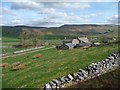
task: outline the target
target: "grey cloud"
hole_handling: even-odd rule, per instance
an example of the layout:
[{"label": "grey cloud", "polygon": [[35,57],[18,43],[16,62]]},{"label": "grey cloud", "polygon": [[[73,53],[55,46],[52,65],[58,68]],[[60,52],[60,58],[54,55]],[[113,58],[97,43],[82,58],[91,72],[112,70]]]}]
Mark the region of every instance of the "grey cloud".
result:
[{"label": "grey cloud", "polygon": [[[15,9],[16,10],[21,9],[26,10],[30,10],[34,11],[39,14],[46,14],[55,13],[56,12],[54,8],[52,8],[48,7],[50,8],[46,7],[45,6],[43,3],[39,3],[32,1],[26,0],[26,2],[11,2],[11,9]],[[28,1],[28,2],[27,3],[27,1]]]},{"label": "grey cloud", "polygon": [[44,7],[57,9],[63,8],[62,9],[64,8],[65,9],[84,9],[92,7],[90,5],[90,3],[85,2],[87,3],[79,2],[37,2],[43,5],[44,5]]},{"label": "grey cloud", "polygon": [[115,16],[108,17],[107,22],[113,24],[118,24],[118,20],[120,23],[120,18],[118,18],[118,15],[113,15]]},{"label": "grey cloud", "polygon": [[39,9],[40,5],[40,4],[33,2],[27,1],[29,2],[11,2],[11,9],[26,9],[35,10]]},{"label": "grey cloud", "polygon": [[37,21],[32,21],[32,23],[30,25],[43,27],[48,27],[59,26],[63,24],[59,22],[50,21],[47,21],[35,20]]}]

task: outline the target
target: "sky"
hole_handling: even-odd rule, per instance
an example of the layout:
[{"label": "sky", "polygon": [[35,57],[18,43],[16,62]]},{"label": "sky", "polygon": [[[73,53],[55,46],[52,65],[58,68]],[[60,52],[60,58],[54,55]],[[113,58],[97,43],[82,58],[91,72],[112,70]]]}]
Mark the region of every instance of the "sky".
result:
[{"label": "sky", "polygon": [[2,4],[0,10],[0,25],[9,26],[23,25],[41,27],[58,27],[65,24],[117,24],[118,22],[118,2],[98,2],[101,0],[97,0],[97,2],[41,2],[37,0],[27,0],[21,1],[9,0],[11,1],[2,2]]}]

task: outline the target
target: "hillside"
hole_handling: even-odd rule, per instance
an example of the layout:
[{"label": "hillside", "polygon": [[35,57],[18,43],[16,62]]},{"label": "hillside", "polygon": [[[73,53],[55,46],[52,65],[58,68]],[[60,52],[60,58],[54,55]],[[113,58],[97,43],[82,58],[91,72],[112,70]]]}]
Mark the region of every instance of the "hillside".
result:
[{"label": "hillside", "polygon": [[22,26],[2,26],[2,36],[5,37],[12,37],[19,38],[19,35],[21,31],[24,28],[28,28],[26,29],[32,30],[34,29],[43,31],[45,35],[45,37],[49,37],[48,38],[51,36],[56,37],[56,36],[60,37],[59,36],[61,37],[70,34],[68,35],[77,36],[83,36],[88,35],[86,36],[99,35],[106,35],[110,36],[114,37],[112,36],[117,36],[118,28],[118,26],[116,25],[98,25],[90,24],[86,25],[82,24],[84,25],[65,25],[58,27],[52,27],[48,28],[44,27],[38,27]]},{"label": "hillside", "polygon": [[19,36],[21,31],[23,28],[32,29],[41,29],[43,27],[39,28],[41,27],[36,28],[38,27],[23,26],[2,26],[2,37],[11,37],[12,38],[17,37],[18,39],[18,35]]}]

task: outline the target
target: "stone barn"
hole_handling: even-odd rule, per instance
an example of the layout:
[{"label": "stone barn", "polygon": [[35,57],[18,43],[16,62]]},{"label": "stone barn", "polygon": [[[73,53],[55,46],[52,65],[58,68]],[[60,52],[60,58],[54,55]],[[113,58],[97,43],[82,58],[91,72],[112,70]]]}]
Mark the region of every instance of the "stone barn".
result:
[{"label": "stone barn", "polygon": [[63,45],[65,49],[72,49],[76,46],[72,43],[66,43]]},{"label": "stone barn", "polygon": [[63,40],[63,44],[59,46],[56,46],[57,49],[70,49],[82,47],[88,46],[87,47],[91,46],[92,43],[91,43],[87,37],[80,37],[82,38],[79,37],[75,39],[65,39]]},{"label": "stone barn", "polygon": [[87,43],[92,44],[92,41],[91,43],[87,37],[78,37],[79,42],[82,43]]},{"label": "stone barn", "polygon": [[75,45],[76,45],[80,43],[78,39],[66,39],[63,41],[63,45],[67,43],[71,43]]}]

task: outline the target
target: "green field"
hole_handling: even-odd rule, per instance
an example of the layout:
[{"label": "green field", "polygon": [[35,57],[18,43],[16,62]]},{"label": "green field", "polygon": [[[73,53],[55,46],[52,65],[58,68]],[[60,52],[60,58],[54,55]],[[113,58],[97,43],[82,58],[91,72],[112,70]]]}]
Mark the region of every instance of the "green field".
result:
[{"label": "green field", "polygon": [[3,55],[4,53],[11,54],[16,51],[23,50],[25,48],[3,48],[2,51]]},{"label": "green field", "polygon": [[[19,45],[15,43],[15,44],[10,43],[10,44],[2,44],[3,47],[6,46],[6,48],[0,48],[0,51],[2,51],[2,53],[4,54],[4,53],[11,54],[16,51],[23,50],[28,48],[23,48],[23,47],[15,48],[15,47],[12,47],[13,45]],[[61,44],[61,41],[60,40],[58,41],[58,40],[48,40],[46,41],[46,45],[44,45],[45,47],[51,47],[52,45],[58,45],[58,44]],[[7,43],[7,42],[6,42]],[[9,42],[8,42],[9,43]],[[32,48],[32,47],[31,48]],[[34,48],[34,47],[33,48]]]},{"label": "green field", "polygon": [[[27,48],[21,48],[23,47],[19,48],[15,48],[11,46],[15,45],[19,45],[20,42],[19,41],[21,40],[14,38],[3,37],[3,42],[2,40],[1,46],[6,46],[6,48],[0,48],[0,51],[1,49],[2,53],[6,53],[10,54],[14,52],[15,51],[17,51],[22,50]],[[58,45],[62,44],[62,40],[58,40],[52,39],[54,40],[44,40],[44,42],[45,46],[49,47],[53,45]],[[10,49],[10,47],[11,47],[11,48]]]},{"label": "green field", "polygon": [[[10,67],[3,68],[3,80],[2,85],[3,83],[3,88],[16,88],[20,87],[25,88],[40,88],[46,83],[53,79],[60,77],[64,75],[78,71],[81,68],[83,68],[93,62],[96,62],[105,58],[108,56],[108,51],[109,49],[109,54],[113,52],[118,50],[118,45],[116,44],[112,45],[106,46],[90,47],[89,49],[81,49],[83,48],[68,50],[60,50],[52,49],[40,51],[33,53],[28,54],[14,57],[8,58],[2,60],[4,64],[6,61],[6,63],[11,64],[19,61],[20,62],[27,65],[27,67],[23,69],[16,71],[12,71]],[[32,59],[32,57],[36,54],[42,54],[42,57],[41,57],[37,59]]]},{"label": "green field", "polygon": [[14,37],[15,38],[7,37],[2,37],[2,42],[20,42],[20,38],[19,40],[16,36],[16,38]]}]

